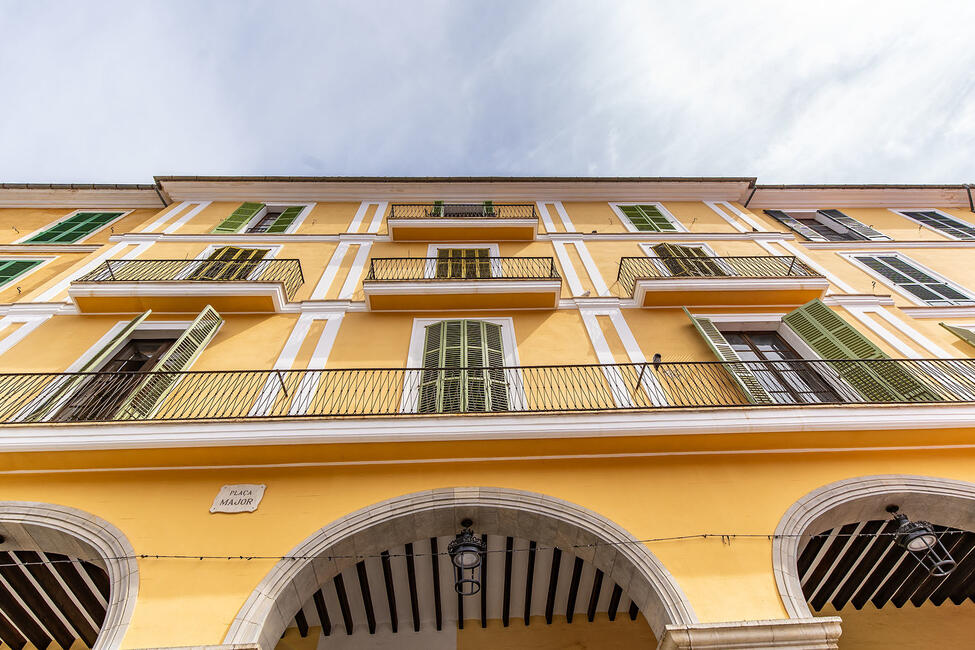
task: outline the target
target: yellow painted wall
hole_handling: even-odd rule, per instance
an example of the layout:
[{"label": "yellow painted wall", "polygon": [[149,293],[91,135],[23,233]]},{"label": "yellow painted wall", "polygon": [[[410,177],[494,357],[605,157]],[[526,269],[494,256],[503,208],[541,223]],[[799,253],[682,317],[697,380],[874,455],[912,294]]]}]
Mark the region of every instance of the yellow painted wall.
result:
[{"label": "yellow painted wall", "polygon": [[[66,208],[50,209],[40,208],[2,208],[0,212],[0,244],[8,244],[51,226],[77,210]],[[76,243],[83,244],[105,244],[111,235],[135,231],[152,220],[159,211],[155,209],[143,209],[134,209],[127,215]],[[129,209],[86,209],[82,211],[108,211],[129,212]]]},{"label": "yellow painted wall", "polygon": [[909,603],[900,609],[889,604],[880,610],[869,604],[859,611],[847,606],[837,613],[828,603],[819,616],[842,616],[842,634],[839,644],[840,650],[887,650],[893,648],[908,650],[928,650],[934,648],[958,649],[972,647],[975,627],[975,604],[968,600],[958,607],[947,601],[939,607],[927,601],[920,607],[914,607]]}]

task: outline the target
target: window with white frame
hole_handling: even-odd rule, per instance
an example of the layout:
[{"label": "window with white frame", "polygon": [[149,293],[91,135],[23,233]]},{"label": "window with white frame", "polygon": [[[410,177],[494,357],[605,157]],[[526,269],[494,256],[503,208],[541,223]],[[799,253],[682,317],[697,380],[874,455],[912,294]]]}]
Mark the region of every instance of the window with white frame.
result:
[{"label": "window with white frame", "polygon": [[423,277],[442,279],[476,279],[504,277],[497,244],[430,244],[428,248]]},{"label": "window with white frame", "polygon": [[611,207],[630,232],[686,232],[685,228],[659,203],[610,203]]},{"label": "window with white frame", "polygon": [[935,210],[913,211],[901,211],[897,212],[931,229],[956,239],[967,240],[975,240],[975,226]]},{"label": "window with white frame", "polygon": [[879,253],[875,254],[852,254],[848,257],[867,269],[886,283],[901,292],[926,304],[934,306],[965,305],[975,305],[975,297],[969,292],[931,271],[897,253]]},{"label": "window with white frame", "polygon": [[890,240],[891,238],[858,221],[838,210],[833,209],[817,210],[793,210],[765,210],[766,214],[811,241],[825,241]]}]

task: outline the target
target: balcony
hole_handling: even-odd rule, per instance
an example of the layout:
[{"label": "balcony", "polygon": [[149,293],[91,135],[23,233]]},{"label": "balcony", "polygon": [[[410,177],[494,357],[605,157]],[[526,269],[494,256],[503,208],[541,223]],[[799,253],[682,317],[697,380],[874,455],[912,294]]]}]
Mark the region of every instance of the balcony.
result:
[{"label": "balcony", "polygon": [[683,257],[673,256],[654,257],[626,257],[621,259],[617,281],[620,287],[640,305],[646,307],[706,306],[788,306],[800,305],[823,296],[829,284],[827,279],[794,256]]},{"label": "balcony", "polygon": [[486,203],[448,204],[433,203],[425,204],[392,204],[387,222],[390,235],[394,241],[449,241],[466,242],[489,241],[530,241],[535,239],[538,221],[535,204],[498,204]]},{"label": "balcony", "polygon": [[556,269],[554,259],[549,257],[478,257],[474,258],[373,258],[363,285],[367,304],[372,311],[416,311],[484,309],[552,309],[556,307],[561,293],[561,278]]},{"label": "balcony", "polygon": [[[276,370],[120,373],[0,374],[0,424],[47,422],[158,421],[263,418],[397,416],[454,413],[554,413],[706,408],[776,407],[814,405],[943,404],[975,402],[975,359],[884,360],[797,360],[770,362],[669,362],[655,364],[571,365],[477,368]],[[136,400],[138,408],[121,408],[136,389],[153,399]],[[754,381],[741,381],[748,374]]]},{"label": "balcony", "polygon": [[222,313],[280,311],[284,304],[292,299],[304,281],[299,261],[295,259],[231,260],[107,260],[91,272],[72,281],[67,293],[83,313],[129,313],[152,309],[159,312],[197,312],[209,304]]}]

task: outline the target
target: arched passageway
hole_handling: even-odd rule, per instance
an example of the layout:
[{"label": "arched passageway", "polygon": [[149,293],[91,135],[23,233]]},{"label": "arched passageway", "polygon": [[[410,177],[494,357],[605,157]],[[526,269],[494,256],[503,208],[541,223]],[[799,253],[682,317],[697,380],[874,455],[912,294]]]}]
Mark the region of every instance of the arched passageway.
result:
[{"label": "arched passageway", "polygon": [[[657,638],[663,637],[666,624],[689,624],[697,621],[687,601],[668,572],[643,544],[610,520],[574,504],[540,494],[493,488],[449,488],[398,497],[355,512],[321,529],[293,549],[288,555],[311,559],[283,560],[268,574],[241,609],[224,642],[228,644],[257,643],[265,650],[275,647],[288,626],[298,626],[295,616],[301,611],[302,626],[317,617],[316,595],[323,602],[334,631],[347,635],[347,631],[392,624],[387,587],[395,593],[398,629],[412,631],[414,624],[405,544],[411,544],[418,602],[422,582],[427,604],[419,615],[421,630],[425,619],[436,629],[435,591],[439,586],[441,629],[458,626],[458,598],[454,591],[449,558],[440,555],[432,562],[433,544],[440,551],[458,530],[462,519],[472,519],[478,534],[486,536],[489,550],[484,584],[488,597],[483,602],[485,620],[503,620],[507,545],[511,541],[508,617],[524,619],[531,544],[535,546],[529,616],[540,616],[543,621],[572,612],[578,620],[587,622],[596,579],[602,581],[596,595],[593,615],[608,620],[610,609],[615,609],[613,624],[644,618]],[[481,621],[482,599],[472,595],[462,600],[463,619]],[[384,550],[402,562],[389,562],[389,582],[383,568]],[[441,567],[436,582],[432,576],[435,563]],[[569,607],[572,592],[576,601]]]}]

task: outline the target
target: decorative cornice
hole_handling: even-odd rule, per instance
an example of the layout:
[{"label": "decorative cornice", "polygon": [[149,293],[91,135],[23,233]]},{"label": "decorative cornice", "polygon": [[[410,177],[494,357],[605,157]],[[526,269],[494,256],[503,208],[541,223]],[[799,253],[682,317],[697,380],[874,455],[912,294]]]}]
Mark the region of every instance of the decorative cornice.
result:
[{"label": "decorative cornice", "polygon": [[970,241],[962,240],[946,240],[936,241],[903,241],[895,240],[873,241],[860,240],[856,241],[822,242],[800,241],[803,246],[810,249],[829,250],[850,250],[871,249],[875,248],[884,249],[893,247],[910,249],[939,248],[953,249],[958,248],[975,248],[975,240]]},{"label": "decorative cornice", "polygon": [[835,306],[867,307],[880,306],[891,306],[895,304],[891,295],[887,294],[882,295],[860,294],[831,294],[822,299],[825,304]]},{"label": "decorative cornice", "polygon": [[99,250],[102,246],[97,244],[0,244],[0,253],[34,254],[39,253],[67,253],[88,254]]},{"label": "decorative cornice", "polygon": [[153,185],[79,184],[5,184],[0,184],[0,208],[127,208],[160,208],[166,206]]},{"label": "decorative cornice", "polygon": [[713,623],[698,623],[687,625],[667,625],[665,635],[658,646],[658,650],[746,650],[772,648],[795,650],[833,650],[838,648],[838,640],[842,632],[840,617],[817,617],[815,618],[748,621]]},{"label": "decorative cornice", "polygon": [[918,319],[965,318],[975,317],[975,306],[958,306],[936,307],[912,306],[901,306],[900,310],[913,318]]}]

